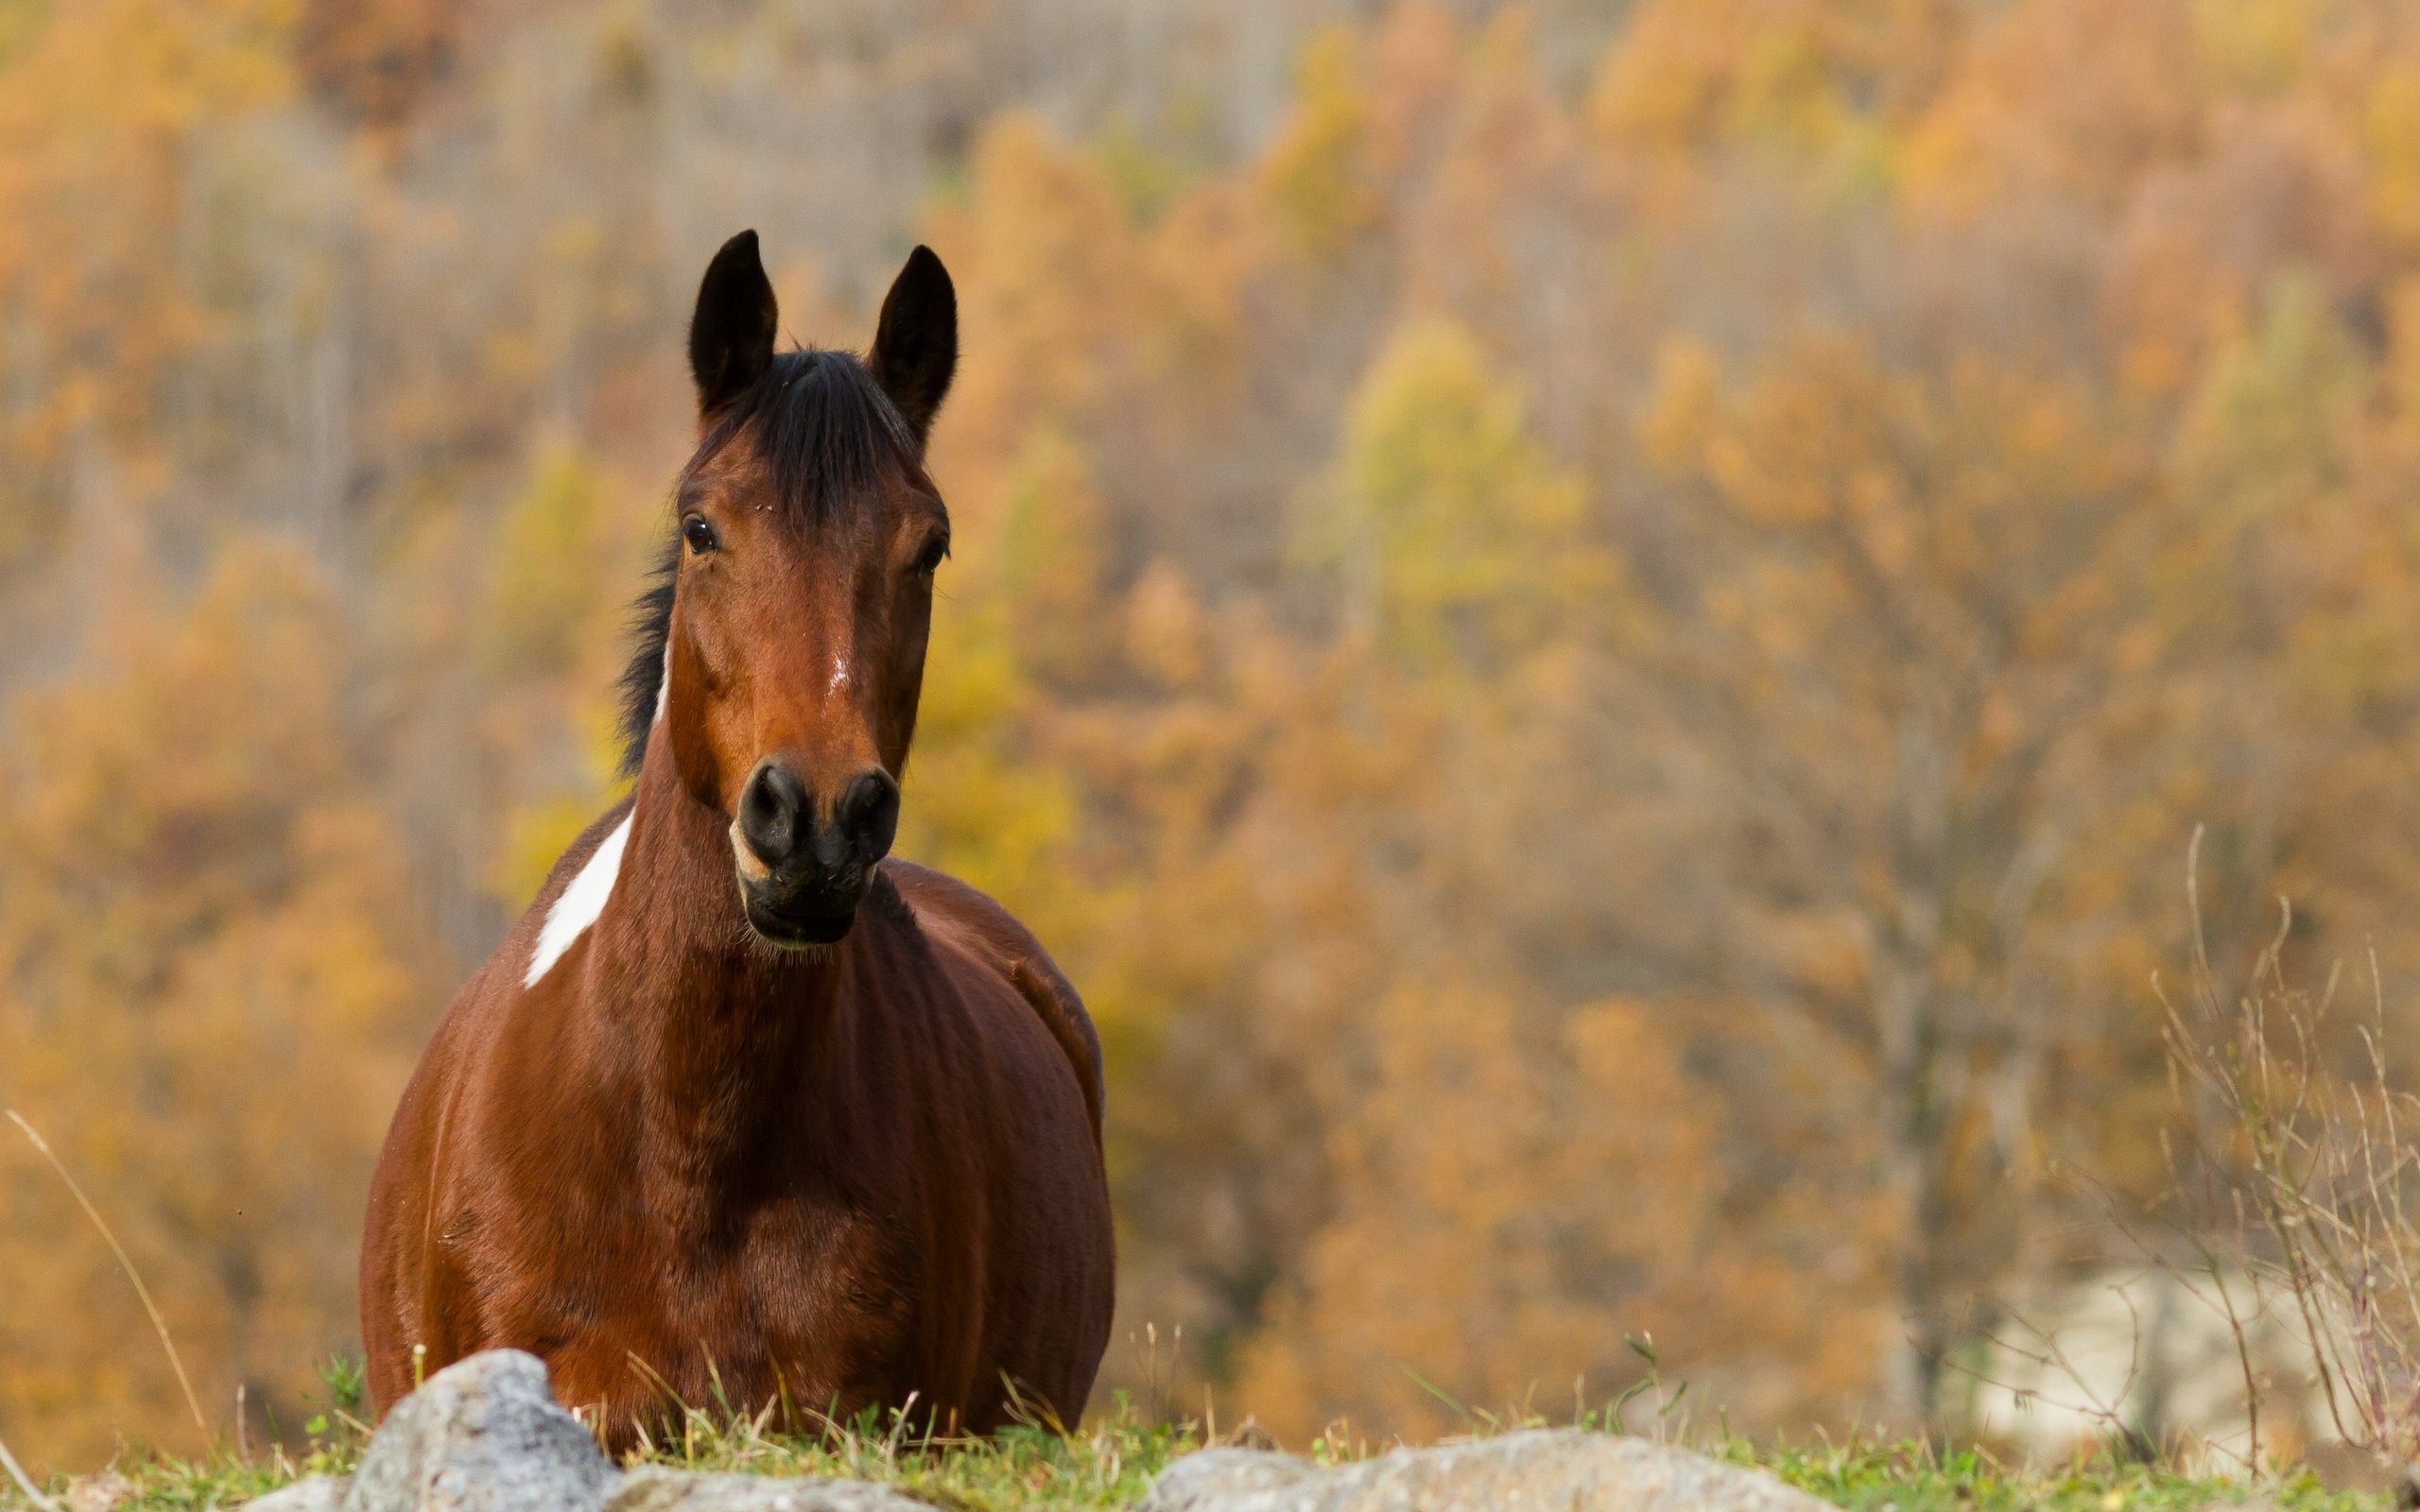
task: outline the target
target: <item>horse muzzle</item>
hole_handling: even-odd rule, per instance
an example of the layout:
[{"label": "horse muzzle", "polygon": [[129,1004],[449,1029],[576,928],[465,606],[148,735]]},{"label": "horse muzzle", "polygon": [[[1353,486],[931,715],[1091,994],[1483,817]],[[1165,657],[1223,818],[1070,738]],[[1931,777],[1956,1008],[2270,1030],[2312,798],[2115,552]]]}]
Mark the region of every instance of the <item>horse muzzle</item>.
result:
[{"label": "horse muzzle", "polygon": [[828,812],[819,813],[810,789],[788,764],[770,758],[759,764],[744,790],[731,831],[737,876],[749,922],[759,936],[776,946],[798,948],[834,943],[847,935],[879,862],[888,853],[895,834],[900,798],[895,781],[878,766],[860,771],[845,782]]},{"label": "horse muzzle", "polygon": [[800,949],[836,943],[849,933],[871,879],[871,869],[851,877],[823,880],[821,885],[802,888],[786,897],[741,879],[743,908],[752,930],[766,942],[782,948]]}]

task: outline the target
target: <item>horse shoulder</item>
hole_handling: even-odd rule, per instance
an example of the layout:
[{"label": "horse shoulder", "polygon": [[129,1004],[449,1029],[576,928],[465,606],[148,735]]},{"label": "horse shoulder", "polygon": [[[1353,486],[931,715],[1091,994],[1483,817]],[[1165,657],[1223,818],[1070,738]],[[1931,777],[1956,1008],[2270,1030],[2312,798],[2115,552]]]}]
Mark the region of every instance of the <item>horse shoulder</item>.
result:
[{"label": "horse shoulder", "polygon": [[1034,936],[1011,913],[983,892],[937,870],[894,857],[881,866],[925,934],[956,947],[1002,979],[1023,999],[1059,1047],[1079,1085],[1096,1146],[1101,1141],[1103,1093],[1101,1055],[1098,1035],[1079,994]]},{"label": "horse shoulder", "polygon": [[466,1043],[475,1031],[477,1002],[493,993],[485,969],[463,987],[440,1021],[398,1101],[372,1180],[360,1266],[359,1306],[372,1373],[372,1399],[382,1411],[410,1388],[405,1363],[411,1345],[426,1345],[442,1363],[455,1353],[452,1326],[459,1306],[443,1276],[441,1239],[449,1201],[449,1152],[460,1110]]},{"label": "horse shoulder", "polygon": [[[410,1340],[443,1347],[447,1313],[463,1299],[441,1296],[445,1251],[458,1239],[465,1137],[479,1121],[475,1069],[490,1059],[497,1038],[506,1032],[514,1006],[534,988],[522,980],[552,906],[629,812],[627,799],[603,815],[564,850],[520,921],[456,994],[433,1032],[398,1102],[373,1174],[361,1263],[361,1302],[365,1333],[375,1336],[372,1356],[395,1356],[403,1346],[386,1335],[437,1330],[440,1338]],[[394,1399],[394,1383],[379,1383],[389,1389],[374,1392],[383,1407]],[[541,979],[535,990],[560,990],[551,980]]]},{"label": "horse shoulder", "polygon": [[433,1033],[397,1117],[398,1127],[416,1112],[424,1117],[436,1111],[425,1105],[430,1098],[442,1105],[457,1080],[493,1050],[494,1039],[506,1030],[522,1000],[533,992],[559,990],[571,974],[557,966],[533,981],[525,980],[547,922],[566,890],[628,817],[633,801],[627,798],[598,817],[565,849],[518,921],[482,965],[459,988]]}]

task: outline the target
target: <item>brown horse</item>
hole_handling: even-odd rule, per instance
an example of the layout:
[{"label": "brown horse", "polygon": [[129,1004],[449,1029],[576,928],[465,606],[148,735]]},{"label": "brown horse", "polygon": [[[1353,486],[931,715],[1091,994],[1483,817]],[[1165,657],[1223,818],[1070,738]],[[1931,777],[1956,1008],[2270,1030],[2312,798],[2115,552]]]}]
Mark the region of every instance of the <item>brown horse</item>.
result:
[{"label": "brown horse", "polygon": [[1110,1328],[1115,1254],[1100,1140],[1098,1045],[1080,1000],[1033,937],[998,904],[949,877],[887,857],[916,719],[935,573],[948,551],[948,517],[923,465],[925,438],[957,365],[956,293],[938,257],[919,247],[889,292],[871,353],[774,350],[776,303],[750,232],[724,246],[704,275],[688,341],[702,438],[676,488],[677,529],[629,678],[629,755],[636,787],[567,850],[520,924],[451,1005],[404,1095],[374,1175],[359,1281],[371,1389],[383,1411],[427,1371],[483,1348],[519,1347],[545,1359],[561,1400],[596,1410],[611,1439],[625,1445],[675,1400],[801,1415],[908,1405],[945,1428],[988,1432],[1023,1403],[1072,1419],[1083,1409]]}]

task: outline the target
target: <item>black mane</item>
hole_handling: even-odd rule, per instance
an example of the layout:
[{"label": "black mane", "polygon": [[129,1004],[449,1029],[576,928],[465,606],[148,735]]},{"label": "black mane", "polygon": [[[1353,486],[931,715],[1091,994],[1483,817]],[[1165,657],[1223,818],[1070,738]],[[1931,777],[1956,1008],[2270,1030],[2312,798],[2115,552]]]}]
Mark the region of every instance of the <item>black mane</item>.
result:
[{"label": "black mane", "polygon": [[[744,435],[769,473],[777,508],[790,526],[803,532],[822,528],[880,486],[890,470],[915,465],[920,450],[913,432],[858,356],[849,352],[806,349],[777,354],[758,382],[730,404],[703,438],[680,480],[683,487],[702,463]],[[623,775],[635,775],[644,757],[660,691],[681,546],[677,530],[632,614],[633,652],[622,679]]]}]

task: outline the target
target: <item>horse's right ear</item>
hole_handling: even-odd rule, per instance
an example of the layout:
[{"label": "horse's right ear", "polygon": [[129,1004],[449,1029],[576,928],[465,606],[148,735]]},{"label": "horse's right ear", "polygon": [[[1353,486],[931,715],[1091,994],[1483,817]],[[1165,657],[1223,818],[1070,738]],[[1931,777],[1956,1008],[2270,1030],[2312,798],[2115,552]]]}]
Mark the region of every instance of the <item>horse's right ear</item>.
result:
[{"label": "horse's right ear", "polygon": [[956,297],[953,283],[938,255],[921,244],[910,254],[883,303],[874,342],[866,361],[871,372],[893,402],[922,447],[935,415],[951,384],[959,355]]},{"label": "horse's right ear", "polygon": [[698,389],[701,418],[711,418],[753,385],[771,363],[778,318],[775,295],[760,262],[757,232],[749,229],[729,239],[712,260],[701,283],[688,335],[689,359]]}]

